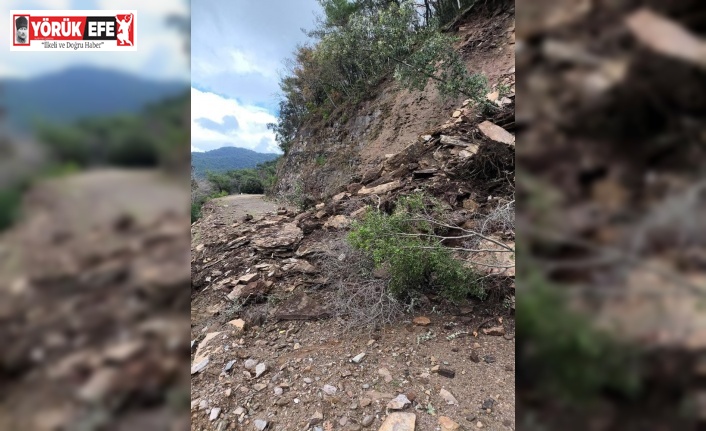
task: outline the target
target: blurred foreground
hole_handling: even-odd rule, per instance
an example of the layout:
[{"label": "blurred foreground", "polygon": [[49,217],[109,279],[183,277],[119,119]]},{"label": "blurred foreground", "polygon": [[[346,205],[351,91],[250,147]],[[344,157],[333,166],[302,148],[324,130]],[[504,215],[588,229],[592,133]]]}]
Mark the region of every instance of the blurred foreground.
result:
[{"label": "blurred foreground", "polygon": [[566,1],[522,1],[517,4],[518,127],[518,156],[520,196],[517,216],[522,247],[518,287],[518,429],[618,430],[695,429],[706,420],[706,191],[706,56],[706,3],[692,0],[670,2],[644,1],[604,2]]},{"label": "blurred foreground", "polygon": [[190,428],[186,407],[189,399],[188,351],[189,283],[188,190],[157,170],[134,171],[101,169],[43,181],[33,187],[25,196],[21,221],[0,237],[0,337],[5,343],[0,361],[0,429],[15,430],[173,430]]}]

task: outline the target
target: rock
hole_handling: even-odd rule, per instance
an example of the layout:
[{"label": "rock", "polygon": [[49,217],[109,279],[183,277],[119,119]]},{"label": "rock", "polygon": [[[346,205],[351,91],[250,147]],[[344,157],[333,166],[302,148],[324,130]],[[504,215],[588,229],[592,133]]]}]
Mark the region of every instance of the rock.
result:
[{"label": "rock", "polygon": [[453,112],[452,117],[453,118],[457,118],[461,116],[462,115],[462,111],[458,110],[457,110]]},{"label": "rock", "polygon": [[382,368],[378,370],[378,374],[382,376],[383,377],[385,382],[388,383],[392,381],[393,379],[389,371],[385,368]]},{"label": "rock", "polygon": [[454,378],[455,376],[455,370],[448,368],[443,367],[439,367],[438,371],[437,371],[439,375],[449,378]]},{"label": "rock", "polygon": [[345,426],[348,422],[348,418],[344,416],[339,420],[339,424],[342,426]]},{"label": "rock", "polygon": [[487,409],[492,409],[494,405],[495,401],[493,398],[489,398],[485,400],[484,400],[482,404],[482,409],[486,410]]},{"label": "rock", "polygon": [[219,417],[221,410],[221,408],[213,408],[210,412],[209,419],[210,421],[214,421]]},{"label": "rock", "polygon": [[198,373],[203,370],[207,366],[209,362],[209,358],[207,357],[195,364],[191,367],[191,375]]},{"label": "rock", "polygon": [[409,406],[412,402],[403,394],[399,394],[398,396],[389,402],[386,407],[390,410],[401,410]]},{"label": "rock", "polygon": [[470,145],[470,146],[463,150],[459,151],[458,156],[459,157],[463,159],[466,159],[471,157],[476,154],[479,148],[479,146]]},{"label": "rock", "polygon": [[435,168],[430,168],[428,169],[423,169],[417,170],[413,172],[413,178],[417,179],[428,178],[432,177],[437,174],[439,170]]},{"label": "rock", "polygon": [[460,424],[457,423],[450,418],[445,416],[441,416],[438,421],[441,428],[441,431],[455,431],[460,429]]},{"label": "rock", "polygon": [[320,203],[315,205],[315,208],[318,212],[318,210],[322,210],[324,208],[326,204],[323,202]]},{"label": "rock", "polygon": [[369,169],[364,172],[361,180],[362,184],[367,184],[373,181],[381,176],[383,170],[383,166],[381,165],[376,167]]},{"label": "rock", "polygon": [[441,144],[446,145],[464,147],[464,148],[468,146],[470,144],[458,138],[445,135],[441,135],[440,140]]},{"label": "rock", "polygon": [[323,413],[319,412],[321,411],[316,411],[312,417],[309,421],[309,425],[312,426],[317,425],[322,422],[324,418]]},{"label": "rock", "polygon": [[256,366],[255,371],[255,378],[258,378],[267,371],[267,365],[264,363],[260,363]]},{"label": "rock", "polygon": [[259,392],[263,390],[267,387],[267,384],[262,383],[258,383],[258,384],[253,385],[253,389],[257,392]]},{"label": "rock", "polygon": [[194,356],[194,360],[193,364],[197,364],[201,362],[208,357],[207,350],[209,343],[219,335],[222,333],[220,332],[213,332],[207,334],[204,338],[199,344],[196,351]]},{"label": "rock", "polygon": [[88,380],[79,390],[77,396],[83,401],[91,403],[100,402],[107,396],[119,380],[120,376],[117,369],[110,367],[105,367],[94,371],[90,378]]},{"label": "rock", "polygon": [[293,350],[297,350],[301,349],[301,344],[299,343],[295,343],[293,347]]},{"label": "rock", "polygon": [[375,195],[384,194],[396,190],[402,187],[402,182],[398,180],[383,184],[370,188],[364,187],[358,191],[358,195],[366,195],[377,194]]},{"label": "rock", "polygon": [[456,398],[447,390],[442,388],[439,395],[440,395],[448,405],[458,405],[458,402]]},{"label": "rock", "polygon": [[368,207],[367,205],[356,210],[351,213],[351,218],[358,220],[362,219],[362,218],[367,211]]},{"label": "rock", "polygon": [[226,397],[230,397],[232,394],[232,388],[227,388],[229,389],[226,389],[225,393],[224,393]]},{"label": "rock", "polygon": [[431,321],[428,317],[424,316],[414,317],[413,322],[414,324],[420,326],[428,326],[431,322]]},{"label": "rock", "polygon": [[499,91],[496,90],[496,91],[489,93],[486,96],[487,100],[494,102],[499,99]]},{"label": "rock", "polygon": [[357,194],[357,193],[363,186],[362,184],[358,183],[352,183],[347,186],[347,191],[351,194]]},{"label": "rock", "polygon": [[275,403],[276,405],[281,407],[286,406],[290,402],[289,398],[285,397],[281,397],[283,398],[279,398]]},{"label": "rock", "polygon": [[221,422],[220,420],[216,427],[216,431],[226,431],[228,427],[229,424],[228,421],[222,420]]},{"label": "rock", "polygon": [[480,358],[478,352],[475,350],[471,350],[470,357],[470,358],[473,362],[478,363],[480,362]]},{"label": "rock", "polygon": [[331,396],[336,394],[337,390],[338,389],[334,386],[330,385],[324,385],[322,389],[324,393]]},{"label": "rock", "polygon": [[302,259],[293,259],[288,261],[288,263],[282,266],[282,270],[286,272],[296,272],[306,274],[313,274],[317,273],[316,267],[311,264],[307,261]]},{"label": "rock", "polygon": [[283,394],[284,390],[280,387],[275,387],[274,390],[274,394],[277,396],[281,396]]},{"label": "rock", "polygon": [[282,304],[274,313],[274,317],[279,320],[317,320],[331,315],[325,304],[320,301],[313,301],[304,291],[293,295]]},{"label": "rock", "polygon": [[234,414],[237,416],[239,416],[245,413],[245,409],[242,407],[238,407],[234,410]]},{"label": "rock", "polygon": [[263,431],[267,428],[268,424],[268,421],[258,419],[254,421],[254,425],[257,430],[259,431]]},{"label": "rock", "polygon": [[302,229],[298,227],[296,223],[287,223],[285,224],[272,226],[259,231],[257,237],[253,239],[252,244],[256,250],[264,254],[280,256],[291,255],[291,254],[303,237],[303,233]]},{"label": "rock", "polygon": [[496,360],[496,358],[495,357],[491,355],[488,355],[483,358],[486,363],[490,364],[495,362]]},{"label": "rock", "polygon": [[328,221],[324,224],[324,228],[335,229],[339,230],[347,228],[351,224],[351,220],[347,217],[343,215],[337,215],[328,219]]},{"label": "rock", "polygon": [[369,406],[372,402],[373,401],[369,398],[364,398],[366,397],[362,398],[361,398],[359,403],[362,408]]},{"label": "rock", "polygon": [[234,326],[237,330],[241,332],[245,330],[246,324],[244,320],[242,319],[236,319],[228,322],[228,324]]},{"label": "rock", "polygon": [[416,422],[416,415],[413,413],[406,413],[396,412],[388,415],[387,417],[378,431],[414,431]]},{"label": "rock", "polygon": [[236,360],[231,360],[225,365],[224,370],[225,371],[227,372],[231,370],[233,366],[236,362]]},{"label": "rock", "polygon": [[462,205],[464,209],[466,209],[470,211],[475,211],[479,208],[479,204],[472,199],[466,199],[463,203]]},{"label": "rock", "polygon": [[369,427],[374,421],[375,417],[372,415],[366,415],[361,421],[361,425],[365,427]]},{"label": "rock", "polygon": [[254,370],[258,363],[259,362],[253,359],[247,359],[244,364],[244,367],[248,370]]},{"label": "rock", "polygon": [[346,192],[342,192],[332,197],[331,200],[335,203],[341,202],[343,200],[351,196],[350,195],[350,194]]},{"label": "rock", "polygon": [[485,335],[496,336],[501,336],[505,335],[505,330],[503,326],[496,326],[491,328],[483,329],[482,331]]},{"label": "rock", "polygon": [[361,362],[366,355],[365,353],[360,353],[351,359],[352,362],[357,364]]},{"label": "rock", "polygon": [[258,277],[258,273],[256,272],[254,273],[247,274],[241,277],[237,280],[237,283],[243,284],[247,284],[251,282],[257,278]]},{"label": "rock", "polygon": [[487,120],[478,125],[479,129],[485,136],[494,141],[514,146],[515,144],[515,137],[504,129],[498,126],[491,122]]},{"label": "rock", "polygon": [[303,379],[304,383],[309,384],[313,383],[313,379],[307,377]]},{"label": "rock", "polygon": [[483,426],[484,426],[482,422],[479,421],[476,423],[476,427],[479,428],[483,428]]}]

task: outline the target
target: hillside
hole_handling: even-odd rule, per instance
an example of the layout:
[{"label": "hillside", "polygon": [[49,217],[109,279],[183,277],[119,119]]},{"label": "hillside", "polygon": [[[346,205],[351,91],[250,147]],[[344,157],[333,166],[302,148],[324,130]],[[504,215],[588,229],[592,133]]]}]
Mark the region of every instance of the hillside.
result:
[{"label": "hillside", "polygon": [[58,123],[66,123],[85,117],[106,116],[124,113],[136,113],[148,104],[181,94],[187,89],[188,84],[179,82],[166,82],[145,79],[137,76],[113,70],[88,67],[77,67],[30,79],[8,79],[0,80],[0,86],[3,90],[0,100],[0,105],[7,106],[8,122],[12,127],[24,130],[30,128],[34,119],[42,118]]},{"label": "hillside", "polygon": [[[297,69],[280,84],[287,96],[281,103],[279,123],[273,128],[283,151],[275,192],[280,208],[252,195],[214,199],[204,204],[201,218],[192,225],[191,273],[192,301],[192,427],[223,429],[237,421],[243,428],[274,429],[354,430],[515,429],[514,214],[514,12],[512,2],[491,0],[450,18],[449,34],[441,34],[434,22],[419,23],[410,3],[399,7],[395,2],[340,1],[327,1],[317,46],[296,52]],[[460,87],[407,88],[387,59],[391,57],[437,65],[436,52],[446,53],[442,76]],[[402,42],[392,54],[384,50],[392,28]],[[421,60],[404,47],[427,47]],[[461,2],[437,2],[456,9]],[[378,47],[385,52],[367,56]]]},{"label": "hillside", "polygon": [[260,153],[247,149],[229,146],[225,146],[217,149],[205,152],[191,152],[192,164],[195,176],[200,177],[205,177],[207,171],[217,172],[216,173],[239,169],[253,168],[262,163],[273,160],[280,156],[279,154],[269,153]]}]

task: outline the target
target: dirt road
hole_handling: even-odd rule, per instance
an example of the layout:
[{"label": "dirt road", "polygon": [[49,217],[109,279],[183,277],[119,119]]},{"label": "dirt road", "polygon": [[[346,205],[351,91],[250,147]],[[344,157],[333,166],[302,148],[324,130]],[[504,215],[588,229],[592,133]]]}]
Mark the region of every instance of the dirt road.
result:
[{"label": "dirt road", "polygon": [[[294,214],[263,216],[263,220],[239,223],[238,219],[248,212],[256,218],[266,211],[276,211],[276,204],[265,201],[259,196],[231,196],[210,201],[204,210],[204,217],[192,226],[192,276],[199,277],[201,265],[207,265],[208,280],[204,284],[192,282],[191,322],[192,352],[191,409],[192,431],[236,429],[255,429],[266,424],[271,431],[301,429],[350,431],[377,430],[385,420],[387,403],[401,393],[412,403],[402,409],[416,416],[416,430],[434,430],[443,421],[452,421],[466,429],[514,430],[515,397],[514,390],[514,324],[509,312],[491,319],[491,325],[504,327],[505,336],[473,335],[473,330],[496,313],[480,302],[449,311],[420,310],[397,324],[374,331],[350,330],[341,317],[312,321],[308,320],[278,321],[277,310],[293,296],[306,294],[314,302],[326,305],[328,288],[308,289],[305,281],[316,276],[302,276],[299,284],[286,274],[285,266],[296,259],[257,254],[252,244],[263,241],[262,230],[279,240],[277,229],[293,224]],[[272,271],[273,289],[264,301],[246,305],[228,298],[228,287],[241,277],[258,273],[263,264]],[[302,249],[321,247],[328,232],[322,230],[310,236]],[[426,326],[413,324],[411,320],[420,314],[430,318]],[[235,239],[244,237],[244,246],[227,245]],[[310,258],[311,265],[322,264]],[[241,321],[245,330],[235,325]]]}]

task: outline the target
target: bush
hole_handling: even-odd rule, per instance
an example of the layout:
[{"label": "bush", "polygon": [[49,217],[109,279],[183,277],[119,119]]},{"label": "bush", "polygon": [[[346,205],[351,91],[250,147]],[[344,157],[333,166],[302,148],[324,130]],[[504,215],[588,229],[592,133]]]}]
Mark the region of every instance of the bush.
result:
[{"label": "bush", "polygon": [[[434,81],[442,95],[455,97],[462,94],[477,101],[483,100],[487,85],[485,77],[469,73],[460,57],[453,47],[455,39],[439,30],[436,20],[429,10],[422,16],[412,1],[322,0],[325,17],[310,35],[316,37],[316,45],[298,47],[291,65],[291,73],[279,83],[284,98],[280,101],[278,122],[267,126],[275,132],[277,142],[286,154],[300,127],[309,120],[328,119],[332,112],[339,111],[341,106],[352,106],[375,94],[375,89],[384,79],[394,76],[405,88],[423,90],[430,80]],[[455,1],[436,2],[435,13],[448,15],[458,12]]]},{"label": "bush", "polygon": [[453,301],[457,301],[473,295],[481,298],[485,297],[485,292],[475,281],[476,277],[473,271],[456,258],[450,250],[443,246],[435,234],[433,224],[420,219],[430,216],[440,216],[440,206],[420,193],[398,199],[394,213],[390,215],[377,211],[369,211],[362,221],[354,224],[348,239],[353,246],[366,252],[371,256],[376,267],[390,271],[390,291],[398,298],[409,299],[419,292],[434,291]]},{"label": "bush", "polygon": [[522,311],[517,315],[518,355],[518,378],[523,380],[543,395],[560,398],[564,401],[582,403],[591,400],[607,390],[630,397],[638,393],[640,386],[640,375],[637,366],[637,350],[617,341],[607,333],[596,329],[591,323],[589,318],[569,309],[561,290],[536,273],[524,278],[527,284],[517,299],[517,307]]}]

